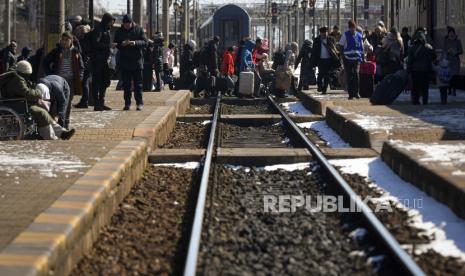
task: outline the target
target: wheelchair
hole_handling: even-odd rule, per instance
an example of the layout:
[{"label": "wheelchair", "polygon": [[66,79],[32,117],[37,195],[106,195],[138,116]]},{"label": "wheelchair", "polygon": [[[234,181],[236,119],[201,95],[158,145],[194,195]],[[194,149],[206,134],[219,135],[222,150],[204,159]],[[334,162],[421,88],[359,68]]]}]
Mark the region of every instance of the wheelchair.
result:
[{"label": "wheelchair", "polygon": [[30,113],[28,102],[25,98],[11,98],[7,99],[3,98],[0,98],[0,141],[22,140],[25,139],[33,138],[38,136],[37,126],[32,117]]}]

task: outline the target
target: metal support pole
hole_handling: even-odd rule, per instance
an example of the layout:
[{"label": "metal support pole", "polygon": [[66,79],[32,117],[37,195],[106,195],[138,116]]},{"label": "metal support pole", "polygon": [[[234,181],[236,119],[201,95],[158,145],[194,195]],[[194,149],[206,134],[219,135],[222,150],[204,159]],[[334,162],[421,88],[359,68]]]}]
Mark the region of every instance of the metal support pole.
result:
[{"label": "metal support pole", "polygon": [[389,2],[391,1],[387,0],[384,0],[384,20],[385,26],[389,26]]},{"label": "metal support pole", "polygon": [[142,0],[133,0],[133,21],[140,26],[144,27],[143,26],[142,7]]},{"label": "metal support pole", "polygon": [[60,36],[64,31],[65,15],[65,0],[45,0],[45,25],[44,40],[45,52],[47,53],[54,48],[57,43],[59,42]]},{"label": "metal support pole", "polygon": [[94,0],[89,0],[89,16],[90,24],[91,28],[94,28],[94,19],[93,21],[94,13]]},{"label": "metal support pole", "polygon": [[127,14],[130,14],[131,12],[131,4],[130,0],[127,0]]},{"label": "metal support pole", "polygon": [[17,0],[13,0],[13,8],[12,12],[13,20],[12,19],[13,25],[13,39],[15,40],[17,39],[16,34],[17,27],[16,20],[17,15],[16,11],[17,7]]},{"label": "metal support pole", "polygon": [[300,43],[299,44],[299,46],[301,42],[299,38],[299,30],[298,32],[299,26],[299,11],[297,11],[299,10],[295,11],[295,29],[294,31],[296,42]]},{"label": "metal support pole", "polygon": [[156,0],[155,15],[156,13],[156,32],[157,32],[161,31],[159,29],[159,0]]},{"label": "metal support pole", "polygon": [[303,9],[303,40],[307,39],[306,38],[306,9]]},{"label": "metal support pole", "polygon": [[291,16],[290,11],[287,16],[288,32],[288,41],[291,42],[292,40],[292,31],[291,20]]},{"label": "metal support pole", "polygon": [[149,1],[148,5],[149,11],[149,22],[148,26],[149,30],[149,38],[152,38],[153,36],[153,0],[147,0]]},{"label": "metal support pole", "polygon": [[162,12],[163,10],[162,19],[162,31],[166,39],[165,40],[165,45],[166,45],[169,39],[169,0],[163,0],[162,5]]},{"label": "metal support pole", "polygon": [[315,24],[316,25],[315,21],[316,11],[315,7],[313,7],[312,25],[312,38],[314,39],[316,38],[316,34],[315,32],[316,28]]},{"label": "metal support pole", "polygon": [[182,32],[181,33],[181,38],[180,40],[182,44],[185,43],[187,43],[188,39],[189,32],[189,28],[188,15],[189,11],[188,0],[183,0],[182,3],[183,9],[183,13],[181,18],[180,19],[182,23],[180,23]]},{"label": "metal support pole", "polygon": [[4,41],[7,46],[10,42],[11,38],[11,15],[10,0],[4,0],[6,1],[5,6],[5,14],[6,12],[5,21],[5,41]]},{"label": "metal support pole", "polygon": [[358,13],[357,8],[357,0],[354,0],[353,3],[353,18],[356,23],[357,21],[358,16],[357,11]]},{"label": "metal support pole", "polygon": [[339,28],[341,28],[341,17],[340,4],[340,0],[337,0],[337,23],[336,23]]},{"label": "metal support pole", "polygon": [[331,28],[331,20],[330,5],[330,0],[327,0],[327,27],[330,28]]},{"label": "metal support pole", "polygon": [[[177,12],[175,9],[174,14],[174,40],[176,44],[176,48],[179,49],[180,47],[177,40]],[[178,56],[178,51],[177,49],[174,57],[175,59],[174,64],[175,62],[175,66],[177,66]]]}]

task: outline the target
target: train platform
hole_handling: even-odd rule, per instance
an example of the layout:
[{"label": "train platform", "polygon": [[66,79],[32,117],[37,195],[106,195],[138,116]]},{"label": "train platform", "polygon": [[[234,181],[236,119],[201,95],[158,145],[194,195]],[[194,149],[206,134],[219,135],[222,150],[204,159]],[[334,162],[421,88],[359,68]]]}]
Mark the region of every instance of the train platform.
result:
[{"label": "train platform", "polygon": [[382,160],[398,175],[404,180],[413,184],[437,200],[445,204],[460,217],[465,218],[465,210],[462,203],[465,202],[465,141],[442,141],[435,143],[416,143],[393,140],[384,144],[381,156]]},{"label": "train platform", "polygon": [[362,108],[353,106],[335,106],[327,108],[326,120],[329,126],[335,130],[345,141],[355,147],[366,147],[376,149],[380,149],[385,141],[392,140],[400,140],[412,142],[436,142],[444,140],[461,140],[465,139],[465,121],[463,121],[465,104],[461,103],[446,105],[439,105],[417,106],[407,105],[373,106],[367,105]]},{"label": "train platform", "polygon": [[174,127],[177,115],[183,115],[190,106],[190,91],[171,91],[144,94],[145,105],[142,111],[123,111],[123,96],[121,91],[114,91],[114,84],[108,92],[107,104],[115,109],[107,112],[95,112],[90,110],[72,109],[71,127],[76,128],[76,135],[69,141],[20,141],[0,143],[0,224],[0,275],[47,274],[52,271],[57,275],[67,274],[85,250],[91,246],[99,228],[109,220],[114,211],[136,181],[141,177],[147,162],[148,152],[158,144],[164,143]]}]

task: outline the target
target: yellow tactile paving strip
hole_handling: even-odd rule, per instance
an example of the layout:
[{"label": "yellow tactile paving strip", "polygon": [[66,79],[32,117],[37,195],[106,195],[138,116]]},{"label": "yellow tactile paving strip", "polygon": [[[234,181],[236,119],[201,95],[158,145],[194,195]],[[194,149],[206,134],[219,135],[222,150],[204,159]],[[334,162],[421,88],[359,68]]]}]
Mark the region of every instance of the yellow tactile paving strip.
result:
[{"label": "yellow tactile paving strip", "polygon": [[[67,143],[78,143],[85,146],[95,133],[111,149],[101,158],[93,164],[91,169],[77,179],[73,180],[73,184],[68,186],[57,199],[47,204],[48,208],[35,217],[30,225],[15,237],[0,253],[0,275],[62,275],[68,273],[86,250],[90,248],[100,229],[110,219],[113,212],[135,182],[141,177],[146,165],[148,150],[156,144],[164,142],[174,127],[177,113],[183,114],[189,107],[190,94],[186,92],[161,93],[160,107],[150,105],[142,112],[131,112],[138,118],[132,118],[117,116],[122,124],[127,125],[139,121],[135,128],[84,128],[82,138]],[[120,142],[115,145],[111,136],[117,136]],[[157,102],[149,97],[149,104]]]}]

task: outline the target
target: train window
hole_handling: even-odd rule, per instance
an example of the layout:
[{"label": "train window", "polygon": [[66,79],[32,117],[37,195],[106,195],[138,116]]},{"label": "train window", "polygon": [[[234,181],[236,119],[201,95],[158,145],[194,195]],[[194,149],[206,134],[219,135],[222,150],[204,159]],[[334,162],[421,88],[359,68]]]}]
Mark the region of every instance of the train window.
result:
[{"label": "train window", "polygon": [[237,44],[237,43],[240,39],[239,28],[239,24],[238,20],[225,20],[223,24],[224,48],[229,47]]}]

